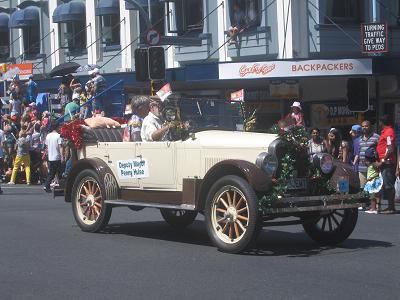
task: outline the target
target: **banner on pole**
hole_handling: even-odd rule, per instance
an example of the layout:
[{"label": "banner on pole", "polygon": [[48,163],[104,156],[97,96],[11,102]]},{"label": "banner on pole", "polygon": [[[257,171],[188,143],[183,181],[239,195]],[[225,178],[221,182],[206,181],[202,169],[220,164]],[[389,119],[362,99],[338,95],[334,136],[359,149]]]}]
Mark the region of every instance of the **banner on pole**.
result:
[{"label": "banner on pole", "polygon": [[171,84],[167,83],[156,93],[160,98],[163,103],[172,93],[172,90],[170,85]]}]

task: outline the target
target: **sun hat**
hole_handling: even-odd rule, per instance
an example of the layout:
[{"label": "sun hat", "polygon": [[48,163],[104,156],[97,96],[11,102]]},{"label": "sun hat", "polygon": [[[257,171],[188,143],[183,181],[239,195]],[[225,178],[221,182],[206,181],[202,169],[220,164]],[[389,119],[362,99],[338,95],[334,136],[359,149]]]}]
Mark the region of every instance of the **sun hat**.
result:
[{"label": "sun hat", "polygon": [[302,108],[300,102],[296,101],[294,101],[291,107],[291,108],[296,107],[300,109],[301,111]]}]

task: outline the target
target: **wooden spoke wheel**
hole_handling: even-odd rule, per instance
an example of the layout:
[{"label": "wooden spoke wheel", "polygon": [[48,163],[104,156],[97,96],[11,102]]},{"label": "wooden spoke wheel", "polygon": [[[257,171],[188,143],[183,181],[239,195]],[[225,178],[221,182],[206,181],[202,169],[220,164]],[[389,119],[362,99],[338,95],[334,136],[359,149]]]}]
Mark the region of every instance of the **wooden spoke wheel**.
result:
[{"label": "wooden spoke wheel", "polygon": [[183,228],[188,226],[192,224],[196,217],[198,213],[194,211],[183,210],[175,209],[160,209],[161,214],[165,221],[170,225],[176,228]]},{"label": "wooden spoke wheel", "polygon": [[74,216],[78,224],[83,231],[93,232],[97,232],[107,225],[111,215],[111,208],[104,203],[104,197],[105,193],[98,176],[93,170],[85,170],[80,173],[75,181],[72,191],[73,199],[72,203]]},{"label": "wooden spoke wheel", "polygon": [[233,244],[239,241],[244,235],[248,227],[249,215],[249,211],[247,199],[239,189],[233,186],[226,186],[221,192],[220,194],[215,197],[212,209],[212,219],[211,219],[213,226],[216,230],[216,233],[220,239],[229,244]]},{"label": "wooden spoke wheel", "polygon": [[102,196],[100,188],[97,182],[91,178],[88,178],[80,184],[78,189],[79,199],[75,204],[80,206],[76,208],[79,216],[83,223],[88,224],[86,225],[91,225],[96,222],[99,217],[103,207],[102,202]]},{"label": "wooden spoke wheel", "polygon": [[208,196],[205,210],[207,227],[211,239],[218,248],[222,251],[233,253],[237,253],[246,249],[256,237],[257,226],[258,222],[258,200],[253,189],[244,179],[237,176],[225,176],[216,182],[212,187]]},{"label": "wooden spoke wheel", "polygon": [[356,225],[358,217],[358,208],[351,208],[353,209],[338,210],[334,210],[322,213],[317,217],[313,219],[309,220],[305,220],[303,227],[306,233],[315,241],[320,244],[325,245],[336,245],[342,242],[348,238],[353,231]]}]

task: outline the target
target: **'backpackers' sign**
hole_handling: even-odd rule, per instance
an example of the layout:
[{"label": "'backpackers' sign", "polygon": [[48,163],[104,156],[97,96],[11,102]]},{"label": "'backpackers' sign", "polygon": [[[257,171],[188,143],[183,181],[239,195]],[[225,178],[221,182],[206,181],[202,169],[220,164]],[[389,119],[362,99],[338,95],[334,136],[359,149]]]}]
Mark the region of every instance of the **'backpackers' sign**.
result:
[{"label": "'backpackers' sign", "polygon": [[388,29],[386,23],[368,23],[363,25],[362,23],[361,28],[362,52],[365,53],[375,53],[388,52]]}]

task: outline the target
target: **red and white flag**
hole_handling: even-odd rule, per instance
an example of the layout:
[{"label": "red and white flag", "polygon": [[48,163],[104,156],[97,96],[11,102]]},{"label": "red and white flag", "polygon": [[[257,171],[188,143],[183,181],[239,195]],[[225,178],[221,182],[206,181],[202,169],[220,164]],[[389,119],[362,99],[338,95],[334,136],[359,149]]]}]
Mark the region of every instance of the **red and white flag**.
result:
[{"label": "red and white flag", "polygon": [[238,102],[243,102],[244,100],[244,89],[242,89],[231,93],[231,101]]},{"label": "red and white flag", "polygon": [[169,95],[170,96],[172,94],[172,90],[170,85],[171,84],[167,83],[156,93],[160,98],[163,103]]}]

